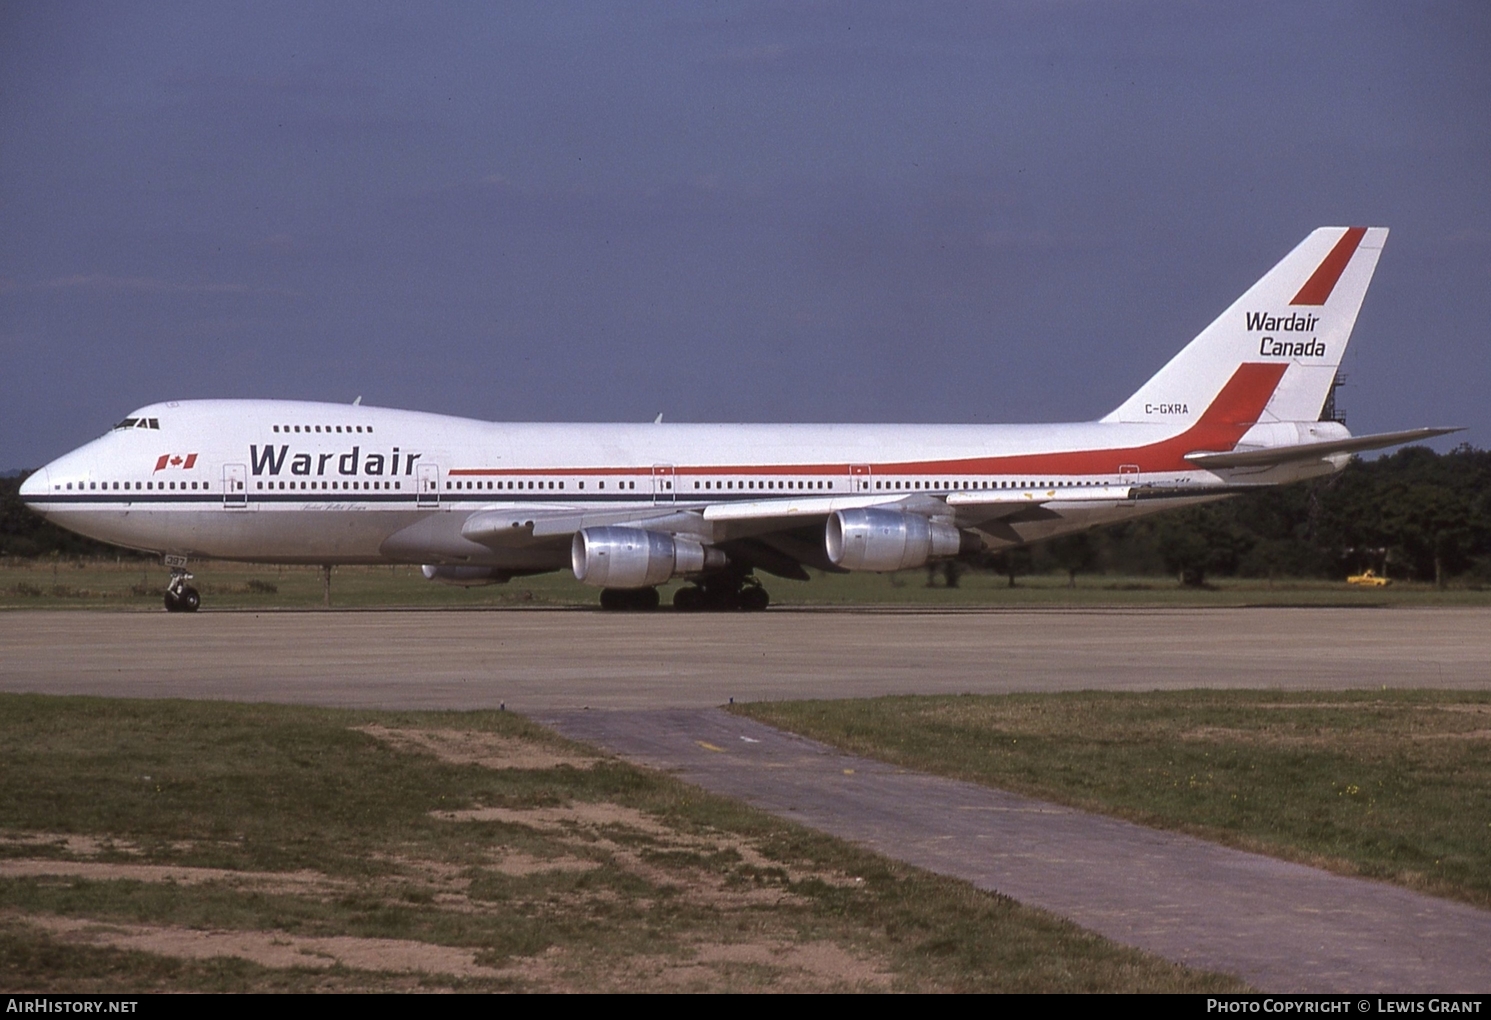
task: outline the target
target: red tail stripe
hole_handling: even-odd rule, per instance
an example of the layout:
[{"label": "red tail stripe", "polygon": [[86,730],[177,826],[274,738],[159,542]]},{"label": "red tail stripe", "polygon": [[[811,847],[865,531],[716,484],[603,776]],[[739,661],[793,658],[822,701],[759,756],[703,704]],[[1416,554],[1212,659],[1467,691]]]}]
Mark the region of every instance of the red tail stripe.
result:
[{"label": "red tail stripe", "polygon": [[993,473],[1117,475],[1122,465],[1137,464],[1142,472],[1195,470],[1183,456],[1194,451],[1229,451],[1258,420],[1288,366],[1284,363],[1242,363],[1195,425],[1175,437],[1139,447],[972,459],[921,464],[886,465],[885,471]]},{"label": "red tail stripe", "polygon": [[1352,227],[1347,230],[1306,283],[1291,301],[1291,305],[1323,305],[1329,297],[1364,236],[1366,227]]}]

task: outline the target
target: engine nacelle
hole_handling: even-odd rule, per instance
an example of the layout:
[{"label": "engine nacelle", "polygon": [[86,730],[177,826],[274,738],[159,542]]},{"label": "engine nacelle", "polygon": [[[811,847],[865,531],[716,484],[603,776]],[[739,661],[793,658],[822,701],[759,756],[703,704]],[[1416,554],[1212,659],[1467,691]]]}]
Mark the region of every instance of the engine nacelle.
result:
[{"label": "engine nacelle", "polygon": [[954,556],[965,550],[963,537],[957,528],[920,515],[880,509],[861,508],[835,511],[827,520],[825,540],[828,559],[837,566],[853,571],[890,571],[918,567],[935,557]]},{"label": "engine nacelle", "polygon": [[676,576],[699,573],[724,567],[727,559],[720,550],[689,539],[634,528],[613,526],[583,529],[575,534],[572,545],[572,566],[575,577],[583,583],[606,588],[642,588],[656,586]]},{"label": "engine nacelle", "polygon": [[426,579],[456,586],[469,587],[510,582],[512,575],[496,568],[483,566],[449,565],[423,565],[420,570]]}]

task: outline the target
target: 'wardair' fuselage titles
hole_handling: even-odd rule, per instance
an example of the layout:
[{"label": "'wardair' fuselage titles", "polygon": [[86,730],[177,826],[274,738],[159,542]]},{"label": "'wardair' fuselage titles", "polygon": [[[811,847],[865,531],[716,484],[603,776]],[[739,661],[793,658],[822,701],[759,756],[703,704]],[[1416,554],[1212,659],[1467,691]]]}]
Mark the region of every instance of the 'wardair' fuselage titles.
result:
[{"label": "'wardair' fuselage titles", "polygon": [[[380,452],[362,453],[360,446],[353,446],[350,451],[322,452],[314,453],[298,452],[291,458],[288,445],[273,446],[267,445],[261,451],[257,445],[250,445],[250,463],[253,476],[269,475],[278,477],[285,468],[289,458],[288,470],[291,475],[320,477],[329,474],[328,463],[335,461],[335,473],[342,476],[366,475],[371,476],[413,476],[415,462],[422,454],[401,454],[397,446],[387,455]],[[403,470],[399,471],[402,456]]]}]

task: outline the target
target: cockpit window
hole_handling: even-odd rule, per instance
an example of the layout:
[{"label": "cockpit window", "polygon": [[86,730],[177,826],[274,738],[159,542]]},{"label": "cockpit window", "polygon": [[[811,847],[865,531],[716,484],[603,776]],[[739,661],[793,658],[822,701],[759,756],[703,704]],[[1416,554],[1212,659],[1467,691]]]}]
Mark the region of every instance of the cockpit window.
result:
[{"label": "cockpit window", "polygon": [[133,428],[145,428],[159,430],[160,427],[158,418],[125,418],[121,422],[114,426],[114,430]]}]

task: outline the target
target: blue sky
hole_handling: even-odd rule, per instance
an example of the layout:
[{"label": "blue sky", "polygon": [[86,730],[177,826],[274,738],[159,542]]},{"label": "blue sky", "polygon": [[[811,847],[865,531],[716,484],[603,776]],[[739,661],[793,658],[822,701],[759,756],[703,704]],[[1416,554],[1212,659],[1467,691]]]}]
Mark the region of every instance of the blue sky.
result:
[{"label": "blue sky", "polygon": [[1383,224],[1393,231],[1347,356],[1343,404],[1354,432],[1461,423],[1476,446],[1491,446],[1491,4],[1120,3],[256,4],[0,4],[0,468],[35,466],[100,433],[134,407],[155,400],[219,396],[348,400],[507,420],[669,420],[1026,421],[1095,419],[1117,404],[1316,225]]}]

